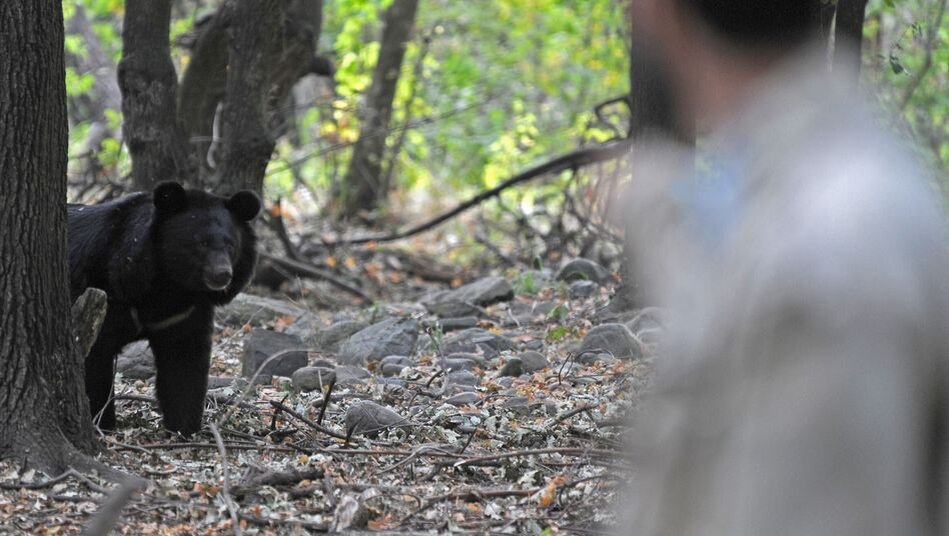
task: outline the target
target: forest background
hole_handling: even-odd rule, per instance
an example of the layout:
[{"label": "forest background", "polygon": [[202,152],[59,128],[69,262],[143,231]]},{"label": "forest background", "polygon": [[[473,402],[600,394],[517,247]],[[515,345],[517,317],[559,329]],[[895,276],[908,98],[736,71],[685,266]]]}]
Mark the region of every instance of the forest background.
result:
[{"label": "forest background", "polygon": [[[405,223],[415,223],[524,170],[573,149],[626,136],[631,115],[621,98],[630,92],[629,64],[631,40],[627,0],[436,0],[399,2],[391,11],[392,0],[297,1],[316,19],[317,65],[290,90],[273,131],[275,146],[264,175],[263,190],[268,206],[278,201],[289,226],[307,221],[367,223],[389,229]],[[914,142],[943,187],[949,163],[949,23],[943,0],[870,0],[865,12],[861,87],[890,114],[885,119]],[[121,96],[116,79],[122,52],[122,27],[126,6],[122,0],[65,1],[68,110],[70,126],[70,180],[72,201],[94,202],[136,189],[128,147],[122,140]],[[594,189],[605,170],[598,166],[579,173],[568,170],[505,192],[483,205],[479,218],[490,221],[486,237],[465,233],[465,219],[453,221],[436,237],[450,259],[463,263],[480,257],[487,241],[501,240],[501,251],[526,260],[550,252],[533,240],[503,240],[518,233],[516,226],[530,218],[539,236],[558,224],[549,216],[588,202],[590,206],[569,209],[595,219]],[[200,0],[172,1],[171,54],[178,76],[187,71],[202,32],[213,20],[220,3]],[[380,58],[390,63],[391,96],[372,91],[374,70]],[[370,185],[362,184],[354,157],[376,162]],[[205,139],[191,137],[190,143],[210,143],[206,165],[213,167],[218,130]],[[368,112],[383,109],[384,121]],[[395,27],[402,17],[402,33],[385,27]],[[187,95],[180,94],[179,115]],[[374,139],[376,148],[362,146]]]}]

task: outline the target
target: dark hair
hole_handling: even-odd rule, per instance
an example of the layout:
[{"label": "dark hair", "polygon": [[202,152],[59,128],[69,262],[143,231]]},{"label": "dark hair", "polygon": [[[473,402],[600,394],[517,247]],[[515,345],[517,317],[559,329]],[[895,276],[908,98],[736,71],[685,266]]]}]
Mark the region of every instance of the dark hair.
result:
[{"label": "dark hair", "polygon": [[818,25],[820,0],[678,0],[694,12],[717,34],[736,45],[767,45],[784,46],[798,44],[816,32]]}]

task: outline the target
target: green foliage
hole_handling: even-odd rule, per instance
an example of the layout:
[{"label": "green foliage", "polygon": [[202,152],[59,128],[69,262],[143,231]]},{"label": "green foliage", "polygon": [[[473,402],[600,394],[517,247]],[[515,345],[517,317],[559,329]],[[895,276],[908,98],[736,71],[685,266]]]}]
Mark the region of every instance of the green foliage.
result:
[{"label": "green foliage", "polygon": [[[419,11],[414,41],[408,45],[395,100],[392,131],[387,139],[392,146],[401,129],[409,127],[397,157],[393,176],[399,189],[421,188],[437,196],[450,191],[454,196],[492,186],[525,167],[574,146],[586,137],[591,108],[598,102],[625,92],[627,83],[626,23],[623,6],[614,0],[533,0],[521,2],[498,0],[467,2],[440,0],[424,2]],[[388,3],[380,0],[341,0],[325,4],[321,49],[332,51],[337,64],[335,101],[314,114],[302,114],[297,123],[307,142],[286,154],[296,158],[317,154],[298,167],[298,177],[313,188],[326,189],[345,172],[349,154],[345,145],[357,139],[359,98],[369,85],[381,34],[379,19]],[[596,132],[592,139],[604,139],[604,132]],[[422,46],[422,37],[432,40],[428,47]],[[331,159],[322,152],[332,150]],[[271,169],[284,167],[275,162]]]},{"label": "green foliage", "polygon": [[[592,112],[594,105],[628,91],[627,1],[609,0],[422,0],[400,75],[387,142],[392,150],[401,141],[396,156],[388,156],[383,168],[392,170],[396,204],[423,201],[442,206],[500,182],[527,167],[585,143],[601,142],[616,135],[616,130],[598,122]],[[382,15],[392,0],[336,0],[325,3],[319,52],[332,58],[337,68],[331,94],[327,89],[306,102],[297,102],[294,135],[281,137],[268,171],[266,193],[288,198],[303,186],[322,204],[347,170],[352,145],[359,133],[361,97],[370,83],[379,48]],[[949,170],[949,16],[944,17],[932,47],[931,66],[911,94],[908,90],[925,65],[928,33],[938,2],[931,0],[871,0],[865,32],[864,78],[876,87],[882,101],[898,113],[936,169]],[[66,21],[82,7],[106,55],[117,63],[122,52],[120,29],[125,7],[124,0],[63,0]],[[71,123],[71,157],[76,157],[89,126],[83,103],[96,99],[93,74],[66,71]],[[570,176],[566,174],[504,193],[499,202],[529,214],[558,202]],[[180,74],[188,66],[189,51],[174,43],[193,28],[196,17],[216,8],[219,2],[190,0],[175,3],[171,28],[173,58]],[[106,162],[118,174],[128,168],[128,156],[119,140],[111,139],[104,144]],[[85,58],[91,47],[76,35],[67,35],[66,54]],[[624,107],[605,111],[606,121],[620,126],[624,122]],[[110,125],[118,132],[120,110],[106,110]],[[466,255],[478,255],[481,249],[468,249]]]},{"label": "green foliage", "polygon": [[516,294],[536,294],[541,288],[540,282],[536,280],[534,272],[522,272],[517,275],[514,280],[512,286]]},{"label": "green foliage", "polygon": [[580,330],[576,326],[560,325],[548,327],[545,338],[548,343],[554,343],[561,342],[569,338],[572,339],[579,339],[581,336]]},{"label": "green foliage", "polygon": [[[944,188],[949,188],[949,65],[949,12],[944,14],[935,34],[930,33],[938,17],[939,0],[906,0],[899,2],[888,0],[872,0],[869,6],[865,34],[863,66],[865,79],[875,84],[880,100],[901,119],[902,123],[896,125],[916,141],[924,158],[928,159],[941,177]],[[927,53],[931,54],[929,67],[926,60]]]},{"label": "green foliage", "polygon": [[570,311],[566,304],[560,303],[550,311],[547,316],[547,322],[562,322],[568,318]]}]

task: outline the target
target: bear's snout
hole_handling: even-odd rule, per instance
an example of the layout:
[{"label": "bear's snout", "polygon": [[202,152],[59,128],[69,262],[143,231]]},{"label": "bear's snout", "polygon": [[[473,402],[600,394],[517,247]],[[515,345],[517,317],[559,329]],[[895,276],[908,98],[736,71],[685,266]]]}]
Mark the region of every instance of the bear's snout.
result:
[{"label": "bear's snout", "polygon": [[233,274],[230,260],[225,254],[217,258],[211,258],[212,262],[205,268],[203,277],[205,285],[210,289],[215,291],[224,290],[230,284]]}]

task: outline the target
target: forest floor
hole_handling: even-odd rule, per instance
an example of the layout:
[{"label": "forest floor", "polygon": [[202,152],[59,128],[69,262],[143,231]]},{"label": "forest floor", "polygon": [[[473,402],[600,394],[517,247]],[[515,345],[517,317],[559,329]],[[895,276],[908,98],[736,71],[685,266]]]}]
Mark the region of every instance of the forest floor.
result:
[{"label": "forest floor", "polygon": [[[211,387],[202,431],[188,439],[163,431],[148,371],[137,380],[120,373],[116,384],[119,430],[102,435],[102,462],[150,481],[125,506],[116,532],[123,534],[278,534],[342,533],[603,534],[614,528],[616,497],[621,493],[629,465],[622,438],[639,394],[648,386],[654,355],[650,325],[641,313],[631,312],[607,320],[602,317],[615,280],[567,282],[553,271],[510,270],[487,280],[505,287],[486,298],[468,293],[475,315],[436,324],[431,297],[452,285],[427,282],[411,274],[387,275],[388,280],[409,280],[406,293],[368,307],[358,304],[327,310],[309,296],[340,294],[324,284],[302,283],[280,293],[251,287],[247,293],[268,295],[275,309],[246,317],[247,302],[222,308],[217,316]],[[87,474],[41,475],[7,462],[0,469],[0,533],[77,534],[110,497],[112,484]],[[242,375],[243,346],[260,330],[295,333],[305,342],[308,369],[337,378],[303,388],[306,378],[278,376],[252,387]],[[379,361],[380,355],[370,356],[358,367],[345,367],[355,343],[328,344],[326,336],[339,326],[368,326],[389,318],[407,322],[412,348],[404,355]],[[588,340],[592,330],[605,322],[620,334],[600,333],[603,349]],[[624,341],[632,341],[640,347],[624,351]],[[369,354],[388,353],[388,348],[370,348]],[[379,426],[364,426],[365,417]]]}]

